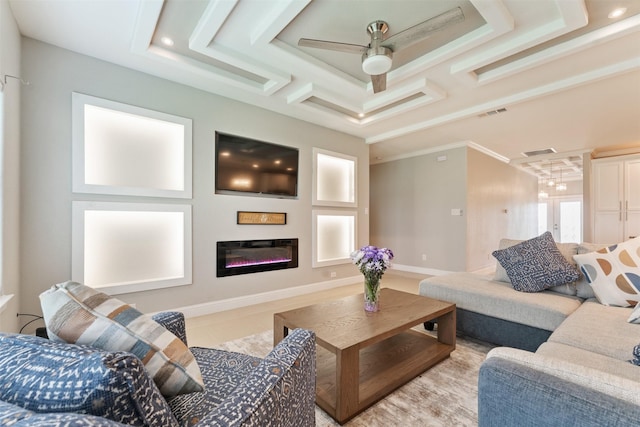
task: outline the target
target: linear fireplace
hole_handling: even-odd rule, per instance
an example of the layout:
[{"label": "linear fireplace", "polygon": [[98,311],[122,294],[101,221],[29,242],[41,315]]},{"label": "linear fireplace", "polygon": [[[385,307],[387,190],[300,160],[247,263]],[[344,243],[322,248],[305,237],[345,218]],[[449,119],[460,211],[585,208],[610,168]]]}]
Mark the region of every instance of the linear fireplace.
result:
[{"label": "linear fireplace", "polygon": [[217,277],[245,274],[298,267],[298,239],[270,239],[268,240],[253,240],[217,242]]}]

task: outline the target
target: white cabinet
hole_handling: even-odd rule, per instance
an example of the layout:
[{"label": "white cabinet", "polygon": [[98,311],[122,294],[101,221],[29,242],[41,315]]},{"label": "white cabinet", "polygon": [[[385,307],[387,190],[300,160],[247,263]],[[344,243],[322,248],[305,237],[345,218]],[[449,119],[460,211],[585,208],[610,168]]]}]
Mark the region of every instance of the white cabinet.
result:
[{"label": "white cabinet", "polygon": [[593,190],[594,210],[593,221],[594,241],[601,243],[618,243],[640,235],[640,156],[635,155],[603,159],[593,161]]}]

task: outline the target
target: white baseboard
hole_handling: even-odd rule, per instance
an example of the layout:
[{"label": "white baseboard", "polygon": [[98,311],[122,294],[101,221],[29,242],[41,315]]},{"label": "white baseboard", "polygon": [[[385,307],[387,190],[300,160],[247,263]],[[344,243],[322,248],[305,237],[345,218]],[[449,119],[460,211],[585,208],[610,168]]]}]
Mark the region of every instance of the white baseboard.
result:
[{"label": "white baseboard", "polygon": [[[321,291],[362,282],[362,275],[355,276],[332,280],[273,291],[209,302],[177,308],[174,310],[183,312],[186,318],[202,316],[248,306]],[[436,276],[452,273],[448,271],[404,265],[393,264],[391,268],[393,270]]]},{"label": "white baseboard", "polygon": [[173,309],[177,311],[183,312],[186,318],[196,317],[243,307],[282,299],[316,292],[354,284],[362,281],[362,275],[349,277],[305,285],[273,291],[209,302]]},{"label": "white baseboard", "polygon": [[412,266],[408,265],[393,264],[391,269],[394,270],[402,271],[421,274],[436,276],[440,276],[452,273],[451,271],[442,270]]}]

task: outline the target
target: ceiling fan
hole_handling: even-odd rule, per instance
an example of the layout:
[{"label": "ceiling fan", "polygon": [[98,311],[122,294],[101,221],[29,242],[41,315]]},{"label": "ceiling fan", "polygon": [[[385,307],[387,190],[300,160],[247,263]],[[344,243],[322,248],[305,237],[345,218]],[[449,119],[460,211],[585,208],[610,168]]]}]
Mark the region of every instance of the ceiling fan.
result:
[{"label": "ceiling fan", "polygon": [[433,33],[451,24],[463,21],[464,15],[461,8],[457,7],[400,32],[384,40],[384,35],[388,30],[388,24],[384,21],[378,20],[370,23],[367,27],[367,31],[370,35],[372,41],[367,46],[345,43],[303,38],[298,41],[298,46],[324,49],[350,53],[362,54],[362,70],[371,76],[374,93],[383,92],[386,88],[386,73],[391,69],[393,53],[428,37]]}]

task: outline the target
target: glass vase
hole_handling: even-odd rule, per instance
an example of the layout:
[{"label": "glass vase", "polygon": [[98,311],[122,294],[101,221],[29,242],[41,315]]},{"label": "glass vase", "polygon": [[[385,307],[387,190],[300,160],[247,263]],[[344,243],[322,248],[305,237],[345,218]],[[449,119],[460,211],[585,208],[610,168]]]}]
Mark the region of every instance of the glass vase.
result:
[{"label": "glass vase", "polygon": [[364,307],[365,311],[370,312],[377,312],[379,309],[379,301],[380,283],[381,277],[365,277],[364,290]]}]

